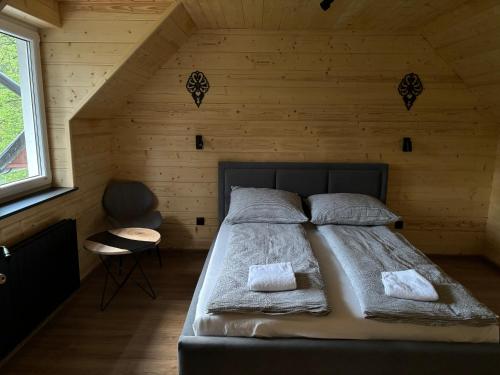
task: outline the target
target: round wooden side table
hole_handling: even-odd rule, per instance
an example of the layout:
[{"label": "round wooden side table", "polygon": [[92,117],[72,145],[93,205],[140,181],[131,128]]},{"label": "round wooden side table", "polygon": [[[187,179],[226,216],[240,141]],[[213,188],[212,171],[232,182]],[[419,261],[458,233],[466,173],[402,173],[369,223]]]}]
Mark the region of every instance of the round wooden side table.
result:
[{"label": "round wooden side table", "polygon": [[[142,253],[149,250],[157,249],[161,239],[161,234],[154,230],[145,228],[118,228],[94,234],[86,239],[84,243],[84,248],[98,255],[106,271],[104,285],[101,297],[100,307],[103,312],[127,282],[137,267],[147,285],[147,288],[136,282],[137,285],[148,295],[155,300],[156,295],[147,276],[142,267],[140,261]],[[112,272],[111,267],[114,258],[120,259],[119,274],[121,274],[121,264],[122,256],[131,256],[134,260],[132,267],[128,271],[120,282],[117,276]],[[116,284],[116,288],[112,295],[106,300],[105,300],[109,277]]]}]

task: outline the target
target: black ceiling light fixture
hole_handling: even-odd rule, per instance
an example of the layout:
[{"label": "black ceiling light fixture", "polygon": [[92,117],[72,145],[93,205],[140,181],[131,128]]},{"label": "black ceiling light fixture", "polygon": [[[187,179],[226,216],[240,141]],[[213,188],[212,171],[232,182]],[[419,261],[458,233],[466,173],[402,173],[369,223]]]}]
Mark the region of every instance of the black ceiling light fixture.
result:
[{"label": "black ceiling light fixture", "polygon": [[326,11],[329,9],[334,0],[324,0],[320,2],[320,5],[323,10]]}]

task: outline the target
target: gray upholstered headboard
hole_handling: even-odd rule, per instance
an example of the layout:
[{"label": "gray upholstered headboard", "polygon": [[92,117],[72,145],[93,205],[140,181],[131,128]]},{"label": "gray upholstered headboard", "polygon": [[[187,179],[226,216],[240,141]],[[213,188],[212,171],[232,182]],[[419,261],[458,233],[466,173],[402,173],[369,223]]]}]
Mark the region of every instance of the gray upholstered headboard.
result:
[{"label": "gray upholstered headboard", "polygon": [[295,192],[304,197],[315,194],[328,193],[359,193],[373,196],[385,203],[387,189],[388,165],[379,163],[298,163],[250,162],[219,162],[219,191],[218,195],[219,201],[219,223],[223,221],[229,209],[231,186],[258,187],[273,188]]}]

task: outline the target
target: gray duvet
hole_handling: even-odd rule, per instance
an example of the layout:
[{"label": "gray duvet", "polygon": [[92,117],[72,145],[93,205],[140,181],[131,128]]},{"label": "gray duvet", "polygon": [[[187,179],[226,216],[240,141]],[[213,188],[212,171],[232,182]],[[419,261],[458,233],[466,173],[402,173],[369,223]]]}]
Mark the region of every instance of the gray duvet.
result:
[{"label": "gray duvet", "polygon": [[[395,234],[385,227],[368,227],[328,225],[319,227],[320,232],[325,236],[331,248],[351,282],[364,314],[366,318],[394,322],[401,322],[430,325],[446,325],[463,324],[479,326],[497,323],[497,316],[485,306],[480,303],[460,284],[448,276],[402,236]],[[381,271],[396,271],[414,269],[430,281],[436,289],[440,299],[436,302],[424,302],[394,298],[385,295],[381,277]]]},{"label": "gray duvet", "polygon": [[[324,289],[324,284],[317,261],[315,258],[303,227],[299,224],[244,223],[232,225],[228,247],[223,266],[207,306],[208,313],[222,313],[226,312],[282,314],[302,313],[306,312],[319,315],[326,314],[330,311]],[[247,284],[249,266],[274,263],[291,262],[297,281],[297,289],[292,291],[274,292],[255,292],[248,289]]]}]

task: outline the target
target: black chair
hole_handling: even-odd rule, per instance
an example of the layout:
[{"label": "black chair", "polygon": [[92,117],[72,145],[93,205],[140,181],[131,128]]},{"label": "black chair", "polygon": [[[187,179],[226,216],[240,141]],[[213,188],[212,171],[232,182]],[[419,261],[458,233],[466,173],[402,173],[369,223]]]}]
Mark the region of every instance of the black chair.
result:
[{"label": "black chair", "polygon": [[[155,209],[158,203],[155,196],[146,185],[137,181],[111,181],[106,188],[103,197],[102,203],[105,211],[112,226],[116,228],[123,227],[138,227],[158,230],[162,223],[162,217],[160,212]],[[156,250],[160,266],[162,266],[162,259],[158,245]]]}]

